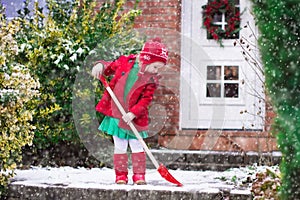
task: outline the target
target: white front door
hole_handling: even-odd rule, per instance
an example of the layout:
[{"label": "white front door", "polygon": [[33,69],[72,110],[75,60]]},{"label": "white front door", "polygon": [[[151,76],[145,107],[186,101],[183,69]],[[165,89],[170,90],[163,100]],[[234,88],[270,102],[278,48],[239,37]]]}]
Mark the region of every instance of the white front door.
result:
[{"label": "white front door", "polygon": [[[256,30],[252,14],[250,0],[234,0],[237,8],[242,12],[240,25],[241,29],[236,35],[226,39],[222,39],[223,48],[203,27],[202,16],[202,6],[207,5],[207,0],[182,0],[182,22],[181,67],[181,86],[180,95],[181,99],[180,110],[180,125],[182,129],[255,129],[259,130],[263,129],[264,109],[264,103],[261,99],[263,92],[261,76],[257,69],[250,66],[243,56],[243,49],[238,45],[234,45],[235,40],[239,42],[241,38],[245,38],[252,44],[256,45],[255,36],[256,32],[252,32]],[[216,21],[214,23],[222,28],[226,26],[225,13],[221,13],[215,17]],[[243,28],[247,24],[247,28]]]}]

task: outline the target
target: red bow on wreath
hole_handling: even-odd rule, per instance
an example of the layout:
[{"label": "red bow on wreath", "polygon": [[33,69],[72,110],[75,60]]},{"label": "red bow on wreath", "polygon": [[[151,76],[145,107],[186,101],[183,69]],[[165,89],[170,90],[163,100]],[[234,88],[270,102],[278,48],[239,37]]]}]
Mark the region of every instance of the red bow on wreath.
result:
[{"label": "red bow on wreath", "polygon": [[[203,9],[203,24],[211,38],[215,39],[222,47],[222,39],[233,38],[234,38],[241,28],[240,27],[241,15],[239,10],[240,9],[235,6],[235,4],[233,0],[210,0],[206,5],[202,7]],[[223,28],[218,25],[214,22],[214,17],[219,15],[223,15],[224,14],[225,16],[225,22],[227,22],[226,26],[223,27]]]}]

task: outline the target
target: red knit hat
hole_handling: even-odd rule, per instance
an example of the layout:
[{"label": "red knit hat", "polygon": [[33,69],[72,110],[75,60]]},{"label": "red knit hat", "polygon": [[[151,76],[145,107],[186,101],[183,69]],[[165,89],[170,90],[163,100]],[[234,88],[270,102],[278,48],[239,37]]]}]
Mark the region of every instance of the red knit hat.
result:
[{"label": "red knit hat", "polygon": [[141,71],[143,72],[145,67],[150,64],[157,61],[162,62],[165,64],[167,63],[168,55],[168,51],[165,45],[162,43],[160,38],[155,38],[151,40],[146,42],[143,47],[141,52],[140,53],[140,60],[143,64]]}]

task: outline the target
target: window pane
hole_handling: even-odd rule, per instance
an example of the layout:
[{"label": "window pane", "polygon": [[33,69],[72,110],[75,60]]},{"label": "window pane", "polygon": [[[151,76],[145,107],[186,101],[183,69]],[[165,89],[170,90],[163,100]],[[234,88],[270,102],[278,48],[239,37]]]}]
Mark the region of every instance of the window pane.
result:
[{"label": "window pane", "polygon": [[222,14],[223,13],[220,12],[216,13],[213,17],[213,23],[220,22],[222,22]]},{"label": "window pane", "polygon": [[229,97],[238,98],[238,89],[239,85],[237,83],[231,84],[232,83],[227,83],[223,86],[225,86],[224,95],[224,97]]},{"label": "window pane", "polygon": [[207,92],[206,97],[221,97],[221,88],[219,83],[208,83],[207,86]]},{"label": "window pane", "polygon": [[238,66],[224,66],[224,80],[239,80]]},{"label": "window pane", "polygon": [[221,78],[221,66],[207,66],[207,80],[220,80]]}]

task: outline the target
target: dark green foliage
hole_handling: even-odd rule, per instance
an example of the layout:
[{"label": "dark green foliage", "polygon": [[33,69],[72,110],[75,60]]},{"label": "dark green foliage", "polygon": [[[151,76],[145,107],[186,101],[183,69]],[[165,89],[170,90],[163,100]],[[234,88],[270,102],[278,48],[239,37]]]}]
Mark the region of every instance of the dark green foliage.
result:
[{"label": "dark green foliage", "polygon": [[277,114],[277,116],[274,122],[273,131],[276,135],[278,139],[278,145],[283,155],[283,160],[281,166],[282,178],[281,199],[300,199],[300,108],[300,73],[299,69],[300,47],[300,37],[299,33],[300,23],[300,1],[296,0],[253,0],[254,4],[254,11],[259,29],[261,33],[260,38],[260,47],[265,70],[267,90]]}]

